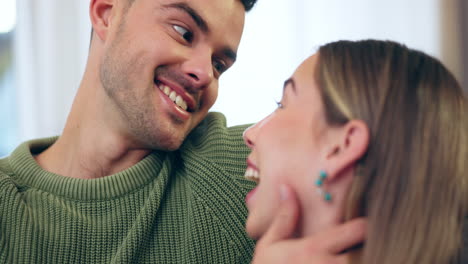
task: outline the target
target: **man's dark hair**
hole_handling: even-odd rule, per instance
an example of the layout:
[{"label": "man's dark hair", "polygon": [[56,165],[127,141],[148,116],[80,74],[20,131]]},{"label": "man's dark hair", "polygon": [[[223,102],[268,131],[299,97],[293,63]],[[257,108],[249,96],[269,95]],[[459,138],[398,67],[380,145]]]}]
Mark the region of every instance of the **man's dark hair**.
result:
[{"label": "man's dark hair", "polygon": [[[240,0],[242,3],[245,9],[245,11],[250,11],[253,7],[257,1],[258,0]],[[136,0],[127,0],[131,3],[132,3]]]}]

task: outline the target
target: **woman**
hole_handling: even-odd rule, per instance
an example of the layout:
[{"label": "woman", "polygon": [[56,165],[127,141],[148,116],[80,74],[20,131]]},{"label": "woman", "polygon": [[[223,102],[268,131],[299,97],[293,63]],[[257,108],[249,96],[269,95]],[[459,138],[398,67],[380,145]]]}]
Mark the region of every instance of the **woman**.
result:
[{"label": "woman", "polygon": [[263,236],[271,223],[280,199],[276,191],[282,183],[291,186],[297,195],[302,213],[296,233],[298,237],[312,235],[322,230],[357,217],[364,216],[369,220],[365,246],[354,251],[353,263],[457,263],[461,250],[462,229],[467,206],[468,190],[468,121],[467,100],[455,78],[434,58],[396,43],[371,40],[357,42],[341,41],[322,46],[317,54],[307,59],[285,83],[283,96],[275,112],[245,132],[244,137],[252,152],[248,159],[247,177],[259,182],[258,187],[246,199],[249,211],[246,227],[250,236],[257,239]]}]

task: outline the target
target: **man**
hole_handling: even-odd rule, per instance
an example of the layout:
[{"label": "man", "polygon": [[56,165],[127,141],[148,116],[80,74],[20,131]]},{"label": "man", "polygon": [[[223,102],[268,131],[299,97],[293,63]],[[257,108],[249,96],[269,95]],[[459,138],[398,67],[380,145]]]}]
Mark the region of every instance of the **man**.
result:
[{"label": "man", "polygon": [[243,199],[253,185],[242,178],[247,150],[242,141],[241,134],[245,127],[226,128],[224,117],[219,114],[206,114],[217,98],[218,78],[235,62],[237,49],[242,34],[245,13],[254,5],[255,0],[91,0],[90,15],[93,33],[87,67],[61,137],[26,142],[15,150],[10,157],[0,161],[0,263],[250,263],[254,244],[245,234],[244,225],[246,214]]}]

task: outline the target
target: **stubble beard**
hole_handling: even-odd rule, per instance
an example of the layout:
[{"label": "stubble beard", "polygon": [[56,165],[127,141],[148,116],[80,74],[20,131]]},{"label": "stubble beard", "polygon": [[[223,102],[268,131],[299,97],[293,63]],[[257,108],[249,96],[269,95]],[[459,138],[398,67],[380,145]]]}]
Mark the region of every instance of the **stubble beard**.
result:
[{"label": "stubble beard", "polygon": [[119,27],[117,37],[106,52],[100,67],[100,80],[104,90],[112,104],[111,109],[118,114],[118,120],[121,120],[125,136],[131,143],[132,147],[145,149],[171,151],[179,148],[183,141],[186,135],[177,135],[181,132],[173,126],[182,122],[171,115],[171,123],[167,124],[161,123],[160,117],[156,116],[157,106],[154,105],[153,99],[155,95],[155,90],[152,79],[143,89],[137,84],[142,78],[138,78],[146,64],[140,60],[136,56],[132,58],[126,51],[125,47],[119,48],[119,44],[126,43],[124,37],[124,22]]}]

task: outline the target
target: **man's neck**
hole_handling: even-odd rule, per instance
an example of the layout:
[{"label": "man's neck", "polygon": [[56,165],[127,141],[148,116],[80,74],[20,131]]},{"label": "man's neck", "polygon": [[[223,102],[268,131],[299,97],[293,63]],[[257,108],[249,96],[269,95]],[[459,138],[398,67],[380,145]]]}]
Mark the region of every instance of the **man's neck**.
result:
[{"label": "man's neck", "polygon": [[77,131],[66,132],[49,148],[35,157],[39,165],[45,170],[59,175],[76,178],[87,179],[99,178],[117,173],[131,167],[137,163],[150,153],[150,150],[144,149],[132,149],[122,140],[117,136],[104,133],[88,131],[80,131],[83,129],[77,129]]},{"label": "man's neck", "polygon": [[47,171],[60,175],[69,177],[87,179],[104,177],[124,170],[136,164],[152,151],[149,149],[139,148],[117,127],[118,120],[113,109],[103,108],[105,97],[103,89],[96,89],[97,78],[92,79],[85,76],[76,96],[69,116],[63,132],[57,141],[46,150],[35,157],[39,165]]}]

